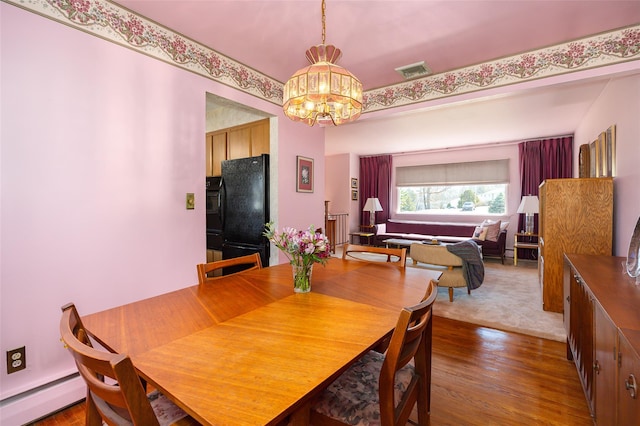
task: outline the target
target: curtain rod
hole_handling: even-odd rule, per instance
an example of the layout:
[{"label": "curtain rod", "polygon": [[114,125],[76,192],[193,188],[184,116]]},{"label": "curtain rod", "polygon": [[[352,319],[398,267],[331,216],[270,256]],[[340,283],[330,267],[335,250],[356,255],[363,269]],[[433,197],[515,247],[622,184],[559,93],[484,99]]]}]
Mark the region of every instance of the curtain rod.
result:
[{"label": "curtain rod", "polygon": [[543,139],[548,139],[569,137],[573,137],[575,134],[567,134],[563,135],[559,135],[542,137],[533,138],[525,140],[520,140],[501,142],[484,143],[482,144],[453,147],[447,147],[430,149],[415,151],[407,151],[395,153],[387,153],[371,155],[366,155],[360,156],[360,158],[373,157],[383,155],[400,156],[422,154],[442,152],[451,151],[455,151],[471,149],[477,149],[489,147],[509,146]]}]

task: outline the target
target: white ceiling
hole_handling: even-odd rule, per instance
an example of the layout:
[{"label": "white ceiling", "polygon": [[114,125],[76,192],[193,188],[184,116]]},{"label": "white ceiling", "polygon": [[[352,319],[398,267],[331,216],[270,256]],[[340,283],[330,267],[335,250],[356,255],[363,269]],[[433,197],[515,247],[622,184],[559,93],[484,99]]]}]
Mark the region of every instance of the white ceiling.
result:
[{"label": "white ceiling", "polygon": [[[335,44],[344,53],[338,63],[352,72],[362,81],[365,91],[404,81],[394,68],[423,61],[435,74],[577,39],[591,35],[640,23],[640,0],[326,0],[326,44]],[[296,70],[306,66],[305,49],[321,43],[321,0],[119,0],[119,4],[282,82],[286,81]],[[432,132],[443,135],[442,142],[454,146],[494,141],[507,141],[560,134],[572,133],[579,119],[600,93],[607,81],[603,79],[511,94],[485,100],[432,108],[424,116]],[[371,146],[335,147],[327,145],[326,154],[344,151],[371,154]],[[410,151],[412,146],[395,146],[396,151]],[[375,120],[386,118],[377,114]],[[388,114],[399,114],[390,109]]]}]

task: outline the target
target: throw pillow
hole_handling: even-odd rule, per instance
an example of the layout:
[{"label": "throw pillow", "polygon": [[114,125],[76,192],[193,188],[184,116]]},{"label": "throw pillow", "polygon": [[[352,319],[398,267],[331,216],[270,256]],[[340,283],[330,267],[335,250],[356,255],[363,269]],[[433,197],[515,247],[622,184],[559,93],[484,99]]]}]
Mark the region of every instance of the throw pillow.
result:
[{"label": "throw pillow", "polygon": [[498,241],[498,238],[501,231],[501,220],[495,222],[490,220],[486,220],[480,225],[487,228],[486,240],[496,242]]},{"label": "throw pillow", "polygon": [[474,231],[473,236],[472,238],[476,240],[484,241],[486,237],[487,233],[487,227],[477,226]]}]

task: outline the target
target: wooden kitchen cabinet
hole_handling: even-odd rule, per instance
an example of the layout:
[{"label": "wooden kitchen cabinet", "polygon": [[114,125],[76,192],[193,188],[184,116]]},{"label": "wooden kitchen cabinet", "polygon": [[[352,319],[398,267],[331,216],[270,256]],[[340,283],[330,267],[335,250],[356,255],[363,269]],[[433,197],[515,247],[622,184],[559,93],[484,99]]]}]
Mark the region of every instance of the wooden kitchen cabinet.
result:
[{"label": "wooden kitchen cabinet", "polygon": [[251,157],[258,156],[262,154],[269,154],[270,146],[270,124],[269,119],[265,119],[259,121],[212,132],[206,133],[206,176],[221,176],[221,163],[225,160]]},{"label": "wooden kitchen cabinet", "polygon": [[622,257],[574,254],[566,254],[564,265],[565,327],[567,334],[567,359],[573,359],[595,424],[600,425],[640,425],[640,406],[637,393],[640,386],[637,382],[640,375],[640,289],[635,285],[635,281],[622,271],[621,265],[626,259]]},{"label": "wooden kitchen cabinet", "polygon": [[251,130],[247,127],[242,127],[240,128],[235,128],[228,131],[229,142],[226,159],[235,159],[251,157]]},{"label": "wooden kitchen cabinet", "polygon": [[270,154],[270,122],[268,118],[259,122],[255,123],[256,125],[250,127],[251,145],[251,149],[250,156],[252,157],[259,156],[263,154]]},{"label": "wooden kitchen cabinet", "polygon": [[227,132],[211,132],[206,134],[206,176],[221,176],[221,161],[215,161],[213,160],[221,158],[226,159],[227,155]]},{"label": "wooden kitchen cabinet", "polygon": [[543,297],[543,309],[547,311],[563,312],[563,257],[564,253],[612,255],[613,229],[613,178],[573,178],[571,179],[547,179],[539,187],[540,212],[539,217],[539,276]]}]

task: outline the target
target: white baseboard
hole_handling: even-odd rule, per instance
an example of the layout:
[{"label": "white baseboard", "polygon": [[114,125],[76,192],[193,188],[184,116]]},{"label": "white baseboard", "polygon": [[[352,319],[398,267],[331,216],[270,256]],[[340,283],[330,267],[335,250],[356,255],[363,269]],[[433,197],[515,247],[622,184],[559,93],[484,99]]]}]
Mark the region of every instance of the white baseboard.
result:
[{"label": "white baseboard", "polygon": [[81,400],[86,397],[86,383],[77,375],[64,381],[32,391],[23,393],[3,401],[0,405],[0,424],[4,426],[20,426],[34,421],[57,411]]}]

